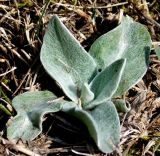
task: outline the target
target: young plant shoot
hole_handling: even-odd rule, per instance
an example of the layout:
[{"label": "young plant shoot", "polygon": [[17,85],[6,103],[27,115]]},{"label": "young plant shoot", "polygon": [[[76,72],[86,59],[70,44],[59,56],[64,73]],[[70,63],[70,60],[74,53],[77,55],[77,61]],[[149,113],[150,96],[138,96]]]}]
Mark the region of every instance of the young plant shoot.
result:
[{"label": "young plant shoot", "polygon": [[129,16],[123,17],[121,24],[111,31],[98,38],[92,45],[88,53],[67,29],[57,16],[54,16],[49,23],[48,28],[45,34],[40,54],[40,59],[46,71],[60,86],[65,94],[70,100],[67,101],[57,97],[52,93],[48,91],[43,91],[27,92],[17,96],[13,100],[13,107],[16,109],[17,113],[7,130],[7,135],[10,140],[16,140],[20,139],[25,140],[34,140],[42,131],[42,122],[43,116],[47,113],[61,111],[69,114],[81,120],[86,126],[91,136],[94,140],[100,150],[105,153],[109,153],[113,151],[120,142],[120,123],[118,113],[116,108],[125,108],[125,98],[116,98],[121,97],[134,85],[139,81],[140,81],[146,72],[149,62],[149,57],[151,46],[151,38],[146,28],[141,24],[133,21]]}]

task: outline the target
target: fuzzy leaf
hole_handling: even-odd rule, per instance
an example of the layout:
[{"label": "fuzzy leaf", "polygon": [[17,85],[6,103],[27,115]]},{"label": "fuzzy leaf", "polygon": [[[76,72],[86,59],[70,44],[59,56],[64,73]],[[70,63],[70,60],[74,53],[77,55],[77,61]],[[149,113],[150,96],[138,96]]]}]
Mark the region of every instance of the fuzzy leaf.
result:
[{"label": "fuzzy leaf", "polygon": [[91,83],[91,90],[94,94],[94,98],[95,97],[93,101],[85,105],[87,106],[83,107],[86,109],[90,109],[106,100],[107,99],[111,99],[111,98],[117,89],[120,81],[121,79],[122,74],[126,63],[126,60],[122,59],[116,61],[107,67],[98,75],[95,78]]},{"label": "fuzzy leaf", "polygon": [[58,100],[55,95],[48,91],[37,91],[35,92],[27,92],[17,96],[13,99],[13,105],[16,110],[17,110],[17,114],[14,118],[11,124],[8,128],[7,131],[7,135],[10,140],[14,140],[17,141],[18,139],[27,140],[32,140],[40,134],[42,130],[42,119],[45,114],[52,112],[56,112],[61,110],[63,104],[64,106],[66,102],[67,103],[70,103],[63,100]]},{"label": "fuzzy leaf", "polygon": [[160,45],[159,44],[155,44],[157,45],[154,45],[154,48],[156,53],[158,57],[159,60],[160,58]]},{"label": "fuzzy leaf", "polygon": [[81,95],[81,101],[83,105],[87,103],[88,103],[94,99],[94,93],[90,90],[90,86],[86,83],[85,83],[82,88]]},{"label": "fuzzy leaf", "polygon": [[116,108],[118,112],[129,112],[131,109],[130,103],[126,102],[125,99],[112,99],[112,101],[115,105]]},{"label": "fuzzy leaf", "polygon": [[103,35],[96,40],[91,47],[89,51],[92,57],[94,58],[98,65],[98,68],[103,70],[109,65],[118,59],[122,58],[126,58],[126,66],[124,70],[125,71],[122,76],[119,86],[114,96],[119,96],[123,95],[125,91],[126,91],[138,82],[144,75],[146,73],[147,67],[149,63],[149,56],[151,45],[151,39],[149,34],[147,30],[142,24],[135,22],[129,17],[128,16],[123,18],[122,23],[117,27],[111,31]]},{"label": "fuzzy leaf", "polygon": [[90,134],[96,143],[98,147],[101,151],[105,153],[109,153],[113,151],[120,140],[120,124],[118,115],[116,109],[114,105],[111,101],[106,101],[98,105],[93,109],[89,111],[86,111],[77,107],[75,108],[64,112],[66,112],[76,117],[82,121],[86,126],[87,127]]},{"label": "fuzzy leaf", "polygon": [[81,88],[84,83],[89,81],[95,71],[96,65],[93,59],[84,49],[68,30],[66,28],[56,15],[55,15],[48,25],[48,29],[44,37],[40,58],[43,65],[46,70],[51,76],[53,78],[57,81],[62,88],[66,95],[73,101],[77,101],[80,95],[79,94]]}]

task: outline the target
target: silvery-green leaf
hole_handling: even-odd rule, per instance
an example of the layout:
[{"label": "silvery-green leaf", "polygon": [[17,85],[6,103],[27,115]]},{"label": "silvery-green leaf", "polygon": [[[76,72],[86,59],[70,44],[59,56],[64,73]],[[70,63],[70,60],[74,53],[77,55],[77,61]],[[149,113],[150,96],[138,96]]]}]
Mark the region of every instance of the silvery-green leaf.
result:
[{"label": "silvery-green leaf", "polygon": [[105,153],[109,153],[113,151],[116,147],[120,140],[120,123],[118,115],[116,109],[114,105],[111,101],[106,101],[98,105],[91,110],[89,111],[84,110],[77,107],[73,109],[67,110],[69,111],[64,111],[76,117],[82,121],[86,126],[87,127],[90,134],[96,143],[98,147],[101,151]]},{"label": "silvery-green leaf", "polygon": [[56,112],[61,110],[62,106],[69,102],[60,99],[56,99],[56,96],[52,93],[48,91],[37,91],[33,92],[27,92],[17,96],[13,99],[13,106],[16,110],[17,111],[17,115],[13,118],[13,120],[9,126],[7,130],[7,136],[10,140],[14,141],[13,140],[17,141],[18,139],[27,140],[32,140],[40,134],[42,130],[42,119],[45,114],[52,112]]},{"label": "silvery-green leaf", "polygon": [[45,69],[51,76],[53,78],[57,81],[65,93],[71,100],[76,101],[77,101],[80,95],[79,94],[81,88],[84,83],[89,81],[95,71],[96,65],[93,59],[84,49],[79,43],[67,29],[59,19],[56,15],[51,20],[48,26],[48,28],[45,34],[42,47],[40,56],[41,60],[42,63]]},{"label": "silvery-green leaf", "polygon": [[94,94],[94,100],[89,103],[86,104],[84,108],[87,109],[93,108],[95,106],[101,103],[107,99],[111,99],[111,98],[117,89],[123,73],[125,67],[126,61],[125,59],[121,59],[116,61],[115,62],[108,66],[98,75],[95,78],[91,83],[91,87],[90,85],[91,90]]},{"label": "silvery-green leaf", "polygon": [[82,105],[88,103],[94,99],[94,93],[90,90],[90,86],[86,83],[84,83],[84,84],[81,91],[81,95],[80,100],[81,98]]},{"label": "silvery-green leaf", "polygon": [[114,103],[117,110],[117,111],[122,112],[127,112],[131,110],[131,107],[129,103],[124,100],[126,99],[112,99],[113,104]]},{"label": "silvery-green leaf", "polygon": [[146,28],[146,27],[139,23],[133,21],[130,17],[126,16],[127,17],[124,17],[121,24],[117,27],[111,31],[103,35],[96,40],[91,47],[89,51],[92,57],[94,58],[98,65],[98,68],[103,70],[109,65],[118,59],[122,58],[126,58],[126,66],[124,70],[125,72],[123,73],[121,81],[117,90],[114,96],[119,96],[123,95],[125,91],[126,91],[138,82],[144,75],[146,73],[149,62],[149,56],[151,45],[151,38],[149,33]]},{"label": "silvery-green leaf", "polygon": [[157,45],[154,45],[154,48],[157,55],[160,60],[160,45],[159,44],[155,44]]}]

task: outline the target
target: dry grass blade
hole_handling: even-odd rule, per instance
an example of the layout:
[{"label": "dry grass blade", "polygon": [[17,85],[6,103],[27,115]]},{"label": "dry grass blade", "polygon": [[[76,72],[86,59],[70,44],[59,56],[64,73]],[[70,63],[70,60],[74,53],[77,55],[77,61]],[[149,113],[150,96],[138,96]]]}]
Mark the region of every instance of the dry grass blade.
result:
[{"label": "dry grass blade", "polygon": [[0,77],[4,76],[13,71],[17,68],[15,67],[14,67],[8,71],[4,72],[6,73],[0,74]]},{"label": "dry grass blade", "polygon": [[154,140],[150,140],[152,141],[149,141],[147,145],[143,151],[142,154],[142,156],[145,156],[149,151],[152,146],[155,145],[155,141]]},{"label": "dry grass blade", "polygon": [[2,144],[6,145],[10,146],[8,147],[17,151],[19,151],[29,156],[40,156],[40,155],[35,153],[24,147],[20,145],[17,145],[1,137],[0,136],[0,140],[4,143]]},{"label": "dry grass blade", "polygon": [[22,85],[25,81],[31,70],[31,67],[27,72],[26,74],[17,88],[14,92],[13,95],[14,95],[18,92]]},{"label": "dry grass blade", "polygon": [[12,92],[10,88],[3,82],[1,82],[1,84],[7,91]]},{"label": "dry grass blade", "polygon": [[[128,2],[120,2],[122,3],[112,4],[114,5],[100,6],[86,6],[85,8],[92,9],[94,8],[95,9],[104,9],[108,8],[115,7],[128,4]],[[82,9],[85,7],[82,6],[79,6],[67,4],[58,3],[52,2],[56,5],[61,6],[67,7],[65,8],[69,7],[79,9],[77,8]]]},{"label": "dry grass blade", "polygon": [[78,155],[85,156],[96,156],[96,153],[95,155],[93,154],[94,155],[90,154],[79,152],[75,150],[71,149],[72,152]]},{"label": "dry grass blade", "polygon": [[148,6],[148,2],[147,4],[146,0],[143,0],[142,3],[140,1],[136,0],[135,1],[131,1],[131,2],[137,10],[139,10],[144,17],[150,22],[154,25],[158,27],[159,28],[160,28],[160,24],[156,21],[154,20],[150,14]]},{"label": "dry grass blade", "polygon": [[12,9],[8,6],[0,4],[0,8],[2,9],[9,10]]}]

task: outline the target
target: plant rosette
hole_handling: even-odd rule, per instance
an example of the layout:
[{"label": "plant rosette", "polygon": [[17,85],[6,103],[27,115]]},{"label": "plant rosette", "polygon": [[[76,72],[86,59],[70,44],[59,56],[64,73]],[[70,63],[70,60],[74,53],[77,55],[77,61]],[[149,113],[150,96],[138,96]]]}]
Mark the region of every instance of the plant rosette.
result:
[{"label": "plant rosette", "polygon": [[57,97],[52,93],[48,91],[43,91],[27,92],[17,96],[13,100],[13,106],[16,110],[17,114],[13,119],[11,124],[7,129],[7,135],[10,140],[16,140],[20,139],[25,140],[34,140],[42,131],[42,122],[43,116],[47,113],[61,111],[68,113],[82,121],[86,126],[91,136],[94,140],[100,150],[105,153],[109,153],[113,151],[120,142],[120,123],[117,109],[123,110],[127,111],[127,107],[125,103],[125,99],[119,99],[116,97],[122,97],[125,93],[129,89],[139,81],[144,75],[146,73],[149,62],[149,57],[151,46],[151,38],[146,28],[141,24],[133,21],[129,16],[123,17],[121,24],[111,31],[98,38],[92,45],[88,53],[85,50],[67,29],[57,16],[54,16],[49,23],[48,28],[45,34],[42,47],[41,49],[40,58],[43,65],[48,74],[58,83],[70,101],[67,101]]}]

